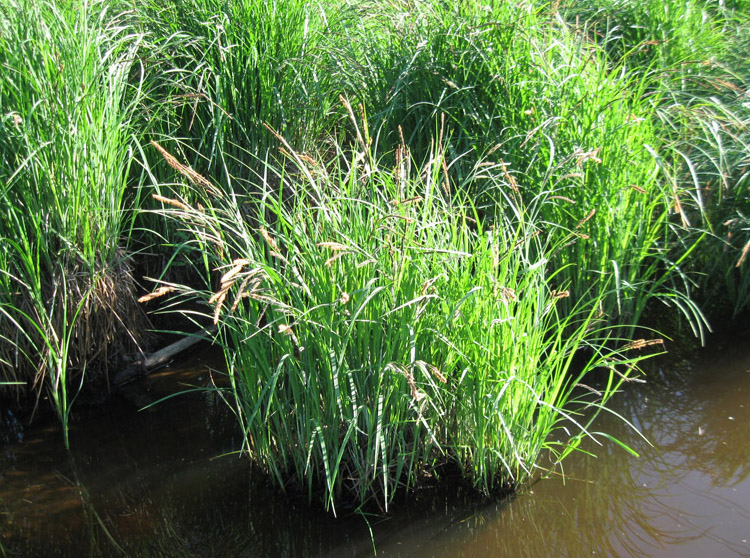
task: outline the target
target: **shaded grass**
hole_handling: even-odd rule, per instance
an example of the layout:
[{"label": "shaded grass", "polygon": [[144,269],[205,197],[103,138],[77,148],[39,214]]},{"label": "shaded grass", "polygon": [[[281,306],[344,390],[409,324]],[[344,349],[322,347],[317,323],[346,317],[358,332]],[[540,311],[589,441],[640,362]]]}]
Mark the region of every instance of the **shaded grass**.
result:
[{"label": "shaded grass", "polygon": [[330,105],[337,98],[329,92],[326,72],[318,63],[320,37],[336,25],[335,11],[328,11],[326,6],[294,0],[275,1],[241,0],[226,2],[211,0],[192,0],[188,2],[146,2],[138,12],[137,22],[149,38],[147,74],[151,92],[149,107],[154,124],[153,132],[181,142],[171,150],[179,149],[182,158],[199,172],[212,176],[219,185],[240,186],[236,179],[256,165],[272,144],[263,126],[268,123],[298,145],[319,139],[328,124],[325,117]]}]

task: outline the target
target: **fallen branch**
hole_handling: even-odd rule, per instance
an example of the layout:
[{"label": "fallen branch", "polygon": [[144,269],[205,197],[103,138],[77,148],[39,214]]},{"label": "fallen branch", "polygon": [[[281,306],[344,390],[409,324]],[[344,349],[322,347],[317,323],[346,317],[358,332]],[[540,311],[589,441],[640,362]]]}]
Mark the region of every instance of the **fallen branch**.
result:
[{"label": "fallen branch", "polygon": [[115,386],[121,386],[146,375],[167,362],[173,357],[191,347],[201,341],[208,340],[217,330],[217,326],[212,326],[208,328],[200,330],[181,339],[143,358],[136,361],[126,368],[117,373],[114,379]]}]

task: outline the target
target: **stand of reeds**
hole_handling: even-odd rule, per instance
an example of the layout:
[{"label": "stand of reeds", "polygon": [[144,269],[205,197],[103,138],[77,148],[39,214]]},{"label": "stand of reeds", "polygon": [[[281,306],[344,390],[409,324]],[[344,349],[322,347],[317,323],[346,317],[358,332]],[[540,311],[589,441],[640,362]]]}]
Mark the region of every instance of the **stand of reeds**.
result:
[{"label": "stand of reeds", "polygon": [[454,469],[484,494],[512,490],[540,471],[539,456],[548,450],[554,467],[587,436],[605,442],[591,424],[661,336],[636,333],[646,317],[668,313],[702,339],[709,326],[704,309],[746,310],[750,301],[750,218],[748,124],[748,4],[741,2],[591,0],[577,3],[364,1],[341,4],[250,0],[127,3],[80,0],[70,3],[12,1],[0,9],[0,366],[5,387],[48,393],[65,427],[80,386],[100,378],[114,355],[136,351],[147,329],[132,271],[147,251],[169,263],[144,301],[170,291],[170,302],[189,300],[176,311],[204,326],[214,323],[226,355],[230,386],[221,391],[245,431],[243,448],[281,487],[305,491],[333,511],[351,503],[387,510],[396,496]]}]

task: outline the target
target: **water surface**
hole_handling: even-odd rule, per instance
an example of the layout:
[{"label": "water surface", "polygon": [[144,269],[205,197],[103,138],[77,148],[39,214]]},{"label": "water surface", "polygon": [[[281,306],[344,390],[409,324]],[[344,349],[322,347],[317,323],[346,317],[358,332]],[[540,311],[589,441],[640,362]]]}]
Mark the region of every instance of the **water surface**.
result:
[{"label": "water surface", "polygon": [[654,372],[647,385],[632,385],[614,400],[613,409],[639,429],[648,442],[615,416],[603,415],[596,428],[619,437],[641,455],[636,459],[614,444],[584,446],[598,457],[574,454],[565,463],[565,479],[557,475],[540,480],[510,500],[483,502],[457,486],[419,492],[389,518],[371,517],[369,526],[359,516],[333,519],[295,496],[282,494],[253,472],[246,460],[232,453],[242,442],[234,420],[217,394],[198,393],[174,398],[143,411],[137,409],[184,386],[209,384],[220,359],[211,351],[155,373],[101,408],[77,408],[71,435],[71,453],[64,452],[58,427],[53,420],[26,427],[4,410],[0,452],[0,539],[8,556],[371,556],[374,544],[380,556],[476,557],[481,556],[750,556],[750,345],[750,331],[707,349],[692,362]]}]

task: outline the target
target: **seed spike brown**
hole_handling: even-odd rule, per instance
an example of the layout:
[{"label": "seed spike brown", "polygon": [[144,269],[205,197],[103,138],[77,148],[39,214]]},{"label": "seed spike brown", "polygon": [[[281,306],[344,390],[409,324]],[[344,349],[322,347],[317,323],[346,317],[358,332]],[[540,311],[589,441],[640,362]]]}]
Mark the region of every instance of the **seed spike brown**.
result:
[{"label": "seed spike brown", "polygon": [[591,219],[596,213],[596,209],[592,208],[588,214],[577,224],[576,229],[577,230],[578,229]]},{"label": "seed spike brown", "polygon": [[275,252],[279,252],[279,248],[275,241],[264,227],[260,227],[259,230],[260,233],[264,239]]},{"label": "seed spike brown", "polygon": [[192,209],[188,205],[178,200],[170,198],[157,194],[152,194],[152,198],[165,204],[173,206],[188,212]]},{"label": "seed spike brown", "polygon": [[653,339],[649,340],[643,339],[638,339],[626,344],[623,348],[623,350],[641,349],[649,346],[658,345],[664,345],[664,339]]},{"label": "seed spike brown", "polygon": [[151,293],[141,296],[138,300],[139,303],[144,303],[160,297],[177,290],[175,287],[167,286],[162,286],[157,289]]},{"label": "seed spike brown", "polygon": [[748,241],[748,242],[744,247],[742,251],[741,255],[736,265],[736,268],[740,268],[744,262],[747,256],[750,251],[750,241]]},{"label": "seed spike brown", "polygon": [[205,188],[208,192],[217,197],[221,197],[221,192],[208,180],[199,173],[190,167],[181,163],[165,149],[154,140],[150,142],[160,153],[170,167],[171,167],[187,178],[192,184]]}]

